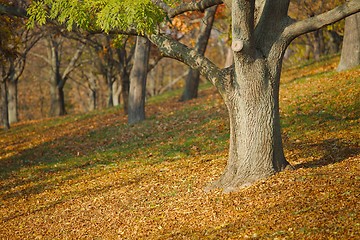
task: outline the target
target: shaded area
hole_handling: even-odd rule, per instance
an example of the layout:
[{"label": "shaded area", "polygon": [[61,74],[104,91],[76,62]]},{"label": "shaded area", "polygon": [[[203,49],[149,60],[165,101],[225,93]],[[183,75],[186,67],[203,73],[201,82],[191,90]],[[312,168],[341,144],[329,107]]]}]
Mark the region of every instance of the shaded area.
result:
[{"label": "shaded area", "polygon": [[[318,143],[304,143],[308,146],[301,147],[304,148],[314,148],[320,151],[324,152],[322,157],[318,159],[308,162],[298,164],[294,166],[296,169],[303,168],[310,168],[326,166],[332,164],[337,163],[354,156],[358,155],[360,152],[360,148],[358,144],[353,144],[346,142],[341,139],[328,139]],[[300,145],[305,145],[303,143]]]}]

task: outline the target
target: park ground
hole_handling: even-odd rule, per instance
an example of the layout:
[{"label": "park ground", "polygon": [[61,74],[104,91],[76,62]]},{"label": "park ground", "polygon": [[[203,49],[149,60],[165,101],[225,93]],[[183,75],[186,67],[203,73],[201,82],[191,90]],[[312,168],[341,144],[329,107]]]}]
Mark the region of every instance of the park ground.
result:
[{"label": "park ground", "polygon": [[140,124],[129,127],[120,107],[78,115],[24,122],[13,125],[9,131],[0,130],[0,239],[248,239],[360,239],[360,132],[359,128],[360,104],[360,68],[339,73],[335,70],[340,57],[333,57],[317,63],[310,63],[285,69],[282,75],[280,101],[284,146],[287,159],[296,170],[282,172],[235,193],[223,194],[220,189],[206,193],[203,189],[221,174],[226,164],[229,134],[227,113],[222,101],[212,86],[206,84],[202,85],[198,99],[183,104],[177,101],[181,93],[177,91],[149,99],[146,110],[148,119]]}]

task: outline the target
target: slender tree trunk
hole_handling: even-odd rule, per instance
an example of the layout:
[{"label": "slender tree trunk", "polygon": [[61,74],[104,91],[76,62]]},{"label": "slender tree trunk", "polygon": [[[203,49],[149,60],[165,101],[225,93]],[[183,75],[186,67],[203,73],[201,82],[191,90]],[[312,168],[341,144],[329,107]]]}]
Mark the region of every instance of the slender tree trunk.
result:
[{"label": "slender tree trunk", "polygon": [[118,82],[116,81],[118,80],[114,81],[113,88],[113,106],[118,106],[120,103],[120,97],[121,89],[121,85],[119,86]]},{"label": "slender tree trunk", "polygon": [[324,52],[324,46],[323,31],[320,29],[314,32],[314,51],[314,59],[319,62],[320,58]]},{"label": "slender tree trunk", "polygon": [[121,94],[123,102],[123,107],[125,115],[126,114],[128,114],[129,96],[130,81],[128,73],[125,72],[122,77],[122,81],[121,83],[122,85],[121,90]]},{"label": "slender tree trunk", "polygon": [[327,33],[329,40],[328,44],[329,52],[330,54],[334,54],[339,52],[340,47],[342,40],[338,33],[335,31],[329,30],[331,31],[327,31]]},{"label": "slender tree trunk", "polygon": [[[196,43],[195,50],[202,55],[204,55],[210,35],[214,19],[217,6],[209,8],[205,11],[205,14],[199,31],[199,35]],[[189,68],[188,74],[186,78],[185,87],[182,95],[180,101],[186,101],[195,98],[197,98],[198,94],[198,88],[200,79],[200,75],[199,71],[191,68]]]},{"label": "slender tree trunk", "polygon": [[191,68],[189,68],[188,74],[187,74],[185,82],[185,86],[184,91],[181,97],[180,101],[187,101],[198,97],[198,88],[200,80],[200,74],[198,70],[195,70]]},{"label": "slender tree trunk", "polygon": [[10,129],[10,126],[8,112],[8,100],[7,87],[7,83],[5,79],[4,79],[0,81],[1,87],[0,85],[0,90],[1,110],[1,117],[2,123],[5,129]]},{"label": "slender tree trunk", "polygon": [[129,106],[128,107],[128,124],[134,124],[144,120],[145,118],[145,107],[146,87],[147,69],[149,56],[150,44],[149,39],[138,36],[137,38],[136,45],[134,63],[130,76]]},{"label": "slender tree trunk", "polygon": [[345,30],[340,62],[337,70],[340,71],[346,70],[358,66],[360,63],[360,13],[358,13],[353,15],[346,18],[345,21]]},{"label": "slender tree trunk", "polygon": [[9,121],[10,123],[14,123],[18,122],[18,98],[17,100],[18,92],[18,85],[16,80],[10,80],[8,83],[8,103]]},{"label": "slender tree trunk", "polygon": [[59,85],[58,81],[59,83],[58,77],[54,76],[53,75],[50,85],[50,116],[62,116],[66,114],[65,104],[64,93],[63,88]]},{"label": "slender tree trunk", "polygon": [[89,99],[88,109],[91,111],[96,109],[97,107],[97,89],[96,78],[94,73],[90,72],[91,73],[87,74],[88,83],[89,91],[88,93]]},{"label": "slender tree trunk", "polygon": [[107,79],[108,92],[108,96],[107,107],[112,107],[114,106],[113,101],[113,83],[111,79]]},{"label": "slender tree trunk", "polygon": [[10,63],[9,70],[9,74],[7,80],[7,88],[8,108],[8,112],[9,124],[13,123],[18,122],[18,118],[17,99],[17,94],[18,94],[17,90],[18,78],[14,75],[16,75],[16,71],[14,62],[12,60]]},{"label": "slender tree trunk", "polygon": [[65,105],[63,86],[64,86],[63,80],[60,73],[60,68],[59,43],[55,40],[51,38],[50,40],[49,38],[49,45],[50,49],[49,54],[51,66],[50,90],[50,116],[54,117],[55,116],[61,116],[66,114]]}]

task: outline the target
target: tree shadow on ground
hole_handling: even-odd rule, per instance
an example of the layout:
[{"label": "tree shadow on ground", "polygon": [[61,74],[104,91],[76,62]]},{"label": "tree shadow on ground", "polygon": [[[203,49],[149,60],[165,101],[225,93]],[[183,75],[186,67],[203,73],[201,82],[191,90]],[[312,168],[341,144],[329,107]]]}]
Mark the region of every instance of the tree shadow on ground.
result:
[{"label": "tree shadow on ground", "polygon": [[321,158],[311,161],[298,164],[294,165],[295,169],[306,168],[313,168],[325,166],[336,163],[341,162],[351,157],[358,155],[360,152],[360,147],[356,144],[352,143],[352,144],[336,138],[337,139],[328,139],[324,140],[320,143],[305,143],[301,145],[307,145],[305,149],[313,148],[311,149],[317,149],[320,151],[325,152]]}]

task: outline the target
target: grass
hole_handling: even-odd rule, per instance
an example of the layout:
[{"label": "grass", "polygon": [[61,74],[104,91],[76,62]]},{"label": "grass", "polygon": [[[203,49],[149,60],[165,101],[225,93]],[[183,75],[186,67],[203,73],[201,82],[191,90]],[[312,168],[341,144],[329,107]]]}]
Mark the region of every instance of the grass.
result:
[{"label": "grass", "polygon": [[219,191],[205,193],[202,188],[219,176],[226,164],[229,133],[226,110],[217,92],[208,84],[202,86],[199,99],[184,103],[177,102],[182,91],[171,92],[148,101],[147,110],[148,119],[139,125],[128,126],[120,109],[111,109],[78,115],[20,123],[16,125],[9,131],[0,130],[0,239],[7,239],[189,239],[356,239],[360,234],[359,205],[360,188],[359,109],[360,68],[340,73],[334,71],[338,61],[337,56],[319,63],[289,68],[283,72],[280,96],[281,116],[286,157],[295,167],[295,171],[283,172],[236,193],[224,194]]}]

